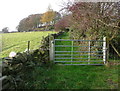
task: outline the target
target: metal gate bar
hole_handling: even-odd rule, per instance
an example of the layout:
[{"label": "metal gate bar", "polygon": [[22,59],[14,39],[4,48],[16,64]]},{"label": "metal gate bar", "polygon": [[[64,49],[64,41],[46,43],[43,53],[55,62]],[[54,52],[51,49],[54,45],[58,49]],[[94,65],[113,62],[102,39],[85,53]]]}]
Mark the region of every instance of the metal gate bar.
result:
[{"label": "metal gate bar", "polygon": [[56,42],[56,40],[61,41],[85,41],[86,42],[90,41],[94,41],[97,42],[95,41],[102,42],[104,41],[102,40],[78,40],[66,39],[54,39]]},{"label": "metal gate bar", "polygon": [[103,64],[62,64],[65,65],[105,65]]},{"label": "metal gate bar", "polygon": [[[57,59],[90,59],[88,58],[54,58]],[[99,58],[89,58],[92,59],[101,59]]]},{"label": "metal gate bar", "polygon": [[[89,53],[89,51],[54,51],[58,53],[63,52],[61,53],[66,52],[71,52],[69,53],[73,52],[77,52],[84,53]],[[95,52],[100,53],[98,52],[103,52],[101,51],[90,51],[94,53]]]},{"label": "metal gate bar", "polygon": [[[90,62],[88,61],[71,61],[74,62]],[[72,62],[70,61],[54,61],[57,62]],[[99,61],[89,61],[92,62],[103,62],[103,60]]]},{"label": "metal gate bar", "polygon": [[[55,56],[70,56],[72,54],[55,54]],[[88,54],[73,54],[73,56],[88,56]],[[100,55],[90,54],[92,56],[102,56],[104,55]]]},{"label": "metal gate bar", "polygon": [[[55,45],[55,47],[90,47],[88,46],[77,46],[65,45]],[[98,47],[103,48],[103,46],[90,46],[93,47]]]}]

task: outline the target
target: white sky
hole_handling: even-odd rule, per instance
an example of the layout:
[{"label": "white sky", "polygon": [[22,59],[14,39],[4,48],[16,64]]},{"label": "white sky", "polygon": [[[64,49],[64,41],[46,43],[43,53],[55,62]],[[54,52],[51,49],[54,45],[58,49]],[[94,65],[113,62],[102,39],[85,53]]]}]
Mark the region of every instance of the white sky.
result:
[{"label": "white sky", "polygon": [[61,6],[63,1],[68,1],[66,0],[0,0],[0,31],[5,27],[9,27],[9,31],[14,31],[16,30],[16,26],[19,24],[20,20],[21,20],[31,14],[44,13],[46,11],[49,4],[51,5],[53,10],[58,11],[61,9],[60,4]]}]

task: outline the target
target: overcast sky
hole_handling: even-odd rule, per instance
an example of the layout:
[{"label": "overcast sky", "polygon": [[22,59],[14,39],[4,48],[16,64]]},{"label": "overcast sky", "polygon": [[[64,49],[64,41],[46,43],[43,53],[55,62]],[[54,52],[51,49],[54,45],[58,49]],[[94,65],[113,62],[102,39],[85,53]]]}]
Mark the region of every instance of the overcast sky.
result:
[{"label": "overcast sky", "polygon": [[68,0],[0,0],[0,31],[5,27],[9,27],[10,30],[8,31],[15,31],[17,25],[19,24],[20,20],[26,17],[31,14],[44,13],[46,11],[49,4],[51,5],[53,10],[58,11],[61,9],[60,4],[61,6],[63,1],[67,2],[66,1]]}]

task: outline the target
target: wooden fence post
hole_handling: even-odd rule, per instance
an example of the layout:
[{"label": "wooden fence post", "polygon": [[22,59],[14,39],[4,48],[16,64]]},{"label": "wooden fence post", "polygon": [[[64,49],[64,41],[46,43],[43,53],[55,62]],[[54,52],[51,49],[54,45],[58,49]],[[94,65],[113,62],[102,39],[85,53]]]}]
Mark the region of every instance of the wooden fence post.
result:
[{"label": "wooden fence post", "polygon": [[28,51],[27,51],[29,55],[30,45],[30,41],[28,41]]},{"label": "wooden fence post", "polygon": [[106,55],[107,57],[106,52],[107,54],[106,47],[106,37],[104,37],[103,40],[103,60],[105,65],[106,61]]},{"label": "wooden fence post", "polygon": [[50,60],[54,60],[54,42],[55,44],[54,37],[53,36],[49,36],[49,54]]}]

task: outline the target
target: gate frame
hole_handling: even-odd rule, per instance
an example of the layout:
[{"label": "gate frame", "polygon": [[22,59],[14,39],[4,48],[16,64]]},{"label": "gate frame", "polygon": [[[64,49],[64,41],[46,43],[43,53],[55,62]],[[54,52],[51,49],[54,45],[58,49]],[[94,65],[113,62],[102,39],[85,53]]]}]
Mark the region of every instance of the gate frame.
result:
[{"label": "gate frame", "polygon": [[[72,64],[73,61],[74,62],[73,60],[72,62],[73,57],[74,56],[71,56],[71,62],[72,61],[71,64],[63,64],[66,65],[103,65],[107,63],[108,55],[107,57],[108,53],[107,55],[108,52],[107,49],[108,51],[107,46],[107,40],[106,42],[107,38],[105,37],[103,37],[103,40],[99,40],[103,42],[102,45],[103,43],[102,47],[102,51],[103,55],[102,53],[103,57],[103,61],[100,61],[105,63],[103,64],[90,64],[90,61],[91,57],[90,59],[91,53],[91,46],[90,45],[91,41],[96,41],[94,40],[78,40],[79,41],[88,41],[89,45],[88,43],[89,47],[87,48],[89,49],[88,56],[88,61],[86,61],[87,62],[89,63],[87,64]],[[54,39],[53,35],[52,37],[51,35],[49,38],[49,52],[50,60],[53,61],[55,60],[55,41],[58,40],[64,40],[71,41],[72,43],[71,47],[72,46],[73,46],[73,41],[78,41],[76,40],[66,39]],[[71,55],[74,55],[73,54],[73,47],[72,47],[71,51]],[[82,62],[86,62],[84,61],[83,60]],[[78,61],[80,62],[82,61],[80,61]],[[92,62],[94,62],[93,60]],[[64,46],[64,45],[63,44],[63,46]],[[56,62],[57,62],[57,61],[56,60]],[[62,61],[61,60],[61,62],[62,62]],[[99,61],[98,60],[98,62],[99,62]]]}]

